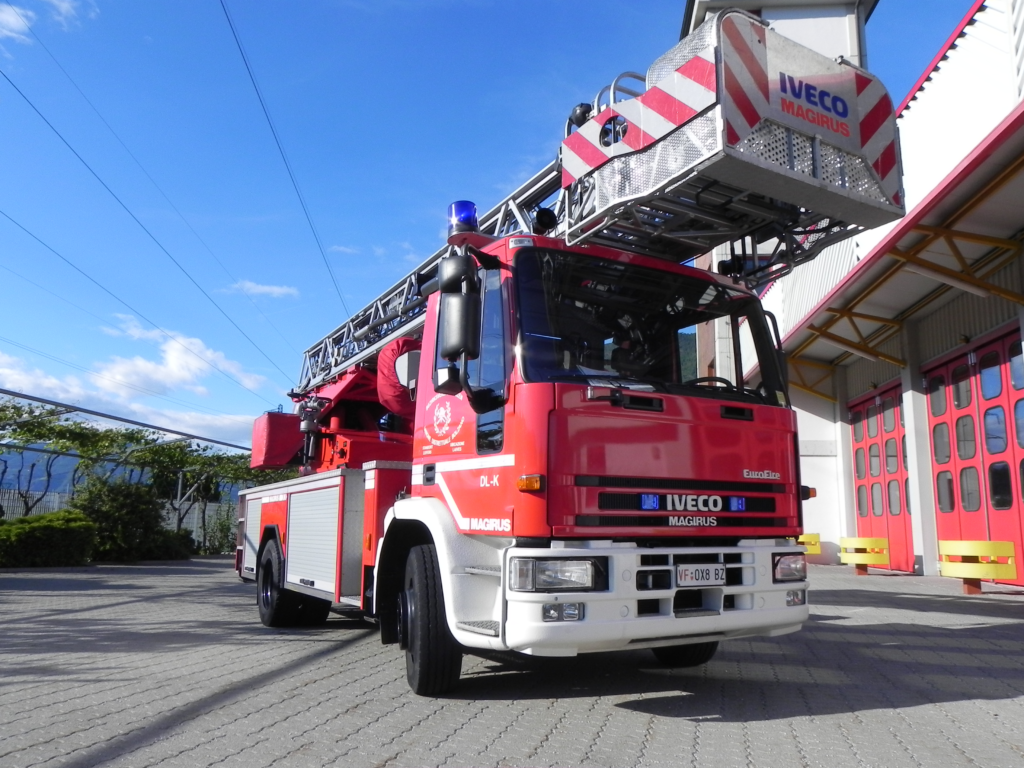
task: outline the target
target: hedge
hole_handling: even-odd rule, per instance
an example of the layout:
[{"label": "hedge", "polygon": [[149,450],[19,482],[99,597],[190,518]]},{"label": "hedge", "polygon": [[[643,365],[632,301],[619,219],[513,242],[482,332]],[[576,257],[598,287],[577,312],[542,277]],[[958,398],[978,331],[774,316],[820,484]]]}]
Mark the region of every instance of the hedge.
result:
[{"label": "hedge", "polygon": [[0,522],[0,567],[51,567],[83,565],[90,561],[95,548],[97,537],[97,526],[79,511],[61,511],[52,513],[28,516]]},{"label": "hedge", "polygon": [[152,487],[127,483],[122,480],[105,481],[98,478],[91,478],[76,493],[71,503],[72,508],[84,515],[99,527],[95,559],[99,561],[132,562],[143,560],[165,560],[188,559],[195,551],[195,544],[188,532],[176,532],[164,529],[162,507]]}]

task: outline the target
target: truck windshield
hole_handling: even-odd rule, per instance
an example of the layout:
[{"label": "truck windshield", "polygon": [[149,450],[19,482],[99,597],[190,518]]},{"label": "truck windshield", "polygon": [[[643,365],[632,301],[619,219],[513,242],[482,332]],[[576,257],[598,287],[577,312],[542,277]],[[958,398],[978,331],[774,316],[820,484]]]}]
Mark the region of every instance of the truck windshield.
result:
[{"label": "truck windshield", "polygon": [[[700,278],[573,253],[541,249],[521,249],[514,261],[521,335],[521,358],[528,381],[573,381],[600,386],[755,400],[776,405],[785,404],[777,358],[760,304],[750,293]],[[743,387],[741,353],[756,355],[763,383],[755,389]],[[703,348],[698,371],[698,343]]]}]

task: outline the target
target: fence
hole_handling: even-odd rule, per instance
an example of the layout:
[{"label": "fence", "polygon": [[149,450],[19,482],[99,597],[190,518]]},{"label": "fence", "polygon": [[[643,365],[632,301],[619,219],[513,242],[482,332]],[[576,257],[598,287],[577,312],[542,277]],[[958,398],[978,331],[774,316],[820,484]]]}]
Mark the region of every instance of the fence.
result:
[{"label": "fence", "polygon": [[[230,520],[232,529],[236,526],[237,502],[222,502],[220,503],[208,503],[205,508],[205,522],[207,531],[211,530],[219,518],[226,517]],[[197,502],[185,514],[182,520],[181,529],[191,532],[194,540],[198,543],[203,543],[204,508],[201,502]],[[177,529],[177,514],[168,501],[164,503],[164,525],[171,530]]]},{"label": "fence", "polygon": [[[72,498],[72,494],[64,492],[28,492],[20,494],[14,489],[0,488],[0,518],[10,520],[22,517],[26,514],[27,508],[31,506],[31,514],[42,514],[65,509]],[[185,514],[182,520],[181,529],[191,532],[194,540],[198,543],[204,542],[203,530],[204,518],[208,533],[219,518],[229,518],[232,530],[236,524],[237,503],[230,501],[218,503],[208,503],[204,508],[201,502],[195,503]],[[178,516],[169,502],[164,502],[164,526],[175,531],[178,521]]]},{"label": "fence", "polygon": [[72,494],[61,492],[25,492],[21,494],[13,488],[0,488],[0,517],[7,520],[23,517],[28,509],[32,508],[30,514],[42,514],[61,510],[66,508]]}]

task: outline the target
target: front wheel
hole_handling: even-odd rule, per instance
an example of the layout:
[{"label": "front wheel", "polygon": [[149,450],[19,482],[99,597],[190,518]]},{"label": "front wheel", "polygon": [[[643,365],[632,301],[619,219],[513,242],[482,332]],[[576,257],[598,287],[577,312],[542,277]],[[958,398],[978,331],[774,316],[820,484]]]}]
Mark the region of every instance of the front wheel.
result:
[{"label": "front wheel", "polygon": [[260,559],[258,580],[257,601],[261,622],[267,627],[284,627],[293,625],[296,621],[298,605],[295,594],[283,589],[283,559],[278,542],[272,539],[267,544]]},{"label": "front wheel", "polygon": [[442,694],[452,689],[457,683],[461,672],[462,650],[451,634],[446,620],[440,571],[435,546],[431,544],[412,547],[407,559],[399,612],[399,633],[406,651],[407,679],[412,690],[418,695],[433,696]]},{"label": "front wheel", "polygon": [[677,668],[695,667],[708,662],[716,653],[719,643],[716,641],[710,642],[676,646],[659,647],[651,649],[653,654],[660,663],[665,666]]}]

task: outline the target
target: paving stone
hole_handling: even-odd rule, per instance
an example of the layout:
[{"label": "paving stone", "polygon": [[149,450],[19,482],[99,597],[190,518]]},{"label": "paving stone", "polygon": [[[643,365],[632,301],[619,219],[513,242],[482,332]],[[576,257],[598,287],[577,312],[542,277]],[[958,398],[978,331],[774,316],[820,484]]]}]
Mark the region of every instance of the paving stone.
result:
[{"label": "paving stone", "polygon": [[701,669],[663,669],[644,650],[559,660],[523,659],[516,663],[467,656],[459,689],[440,699],[416,697],[406,687],[403,655],[394,647],[382,647],[371,624],[334,616],[322,630],[268,630],[257,622],[253,586],[239,581],[225,560],[199,560],[181,564],[1,572],[5,629],[0,638],[0,768],[131,768],[439,766],[822,766],[834,767],[1024,766],[1024,591],[999,586],[973,598],[959,594],[959,581],[876,573],[866,580],[841,567],[812,567],[811,620],[800,634],[725,642],[714,659]]}]

